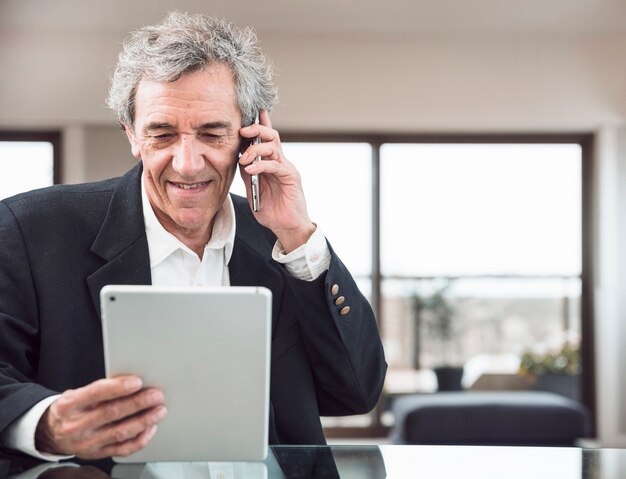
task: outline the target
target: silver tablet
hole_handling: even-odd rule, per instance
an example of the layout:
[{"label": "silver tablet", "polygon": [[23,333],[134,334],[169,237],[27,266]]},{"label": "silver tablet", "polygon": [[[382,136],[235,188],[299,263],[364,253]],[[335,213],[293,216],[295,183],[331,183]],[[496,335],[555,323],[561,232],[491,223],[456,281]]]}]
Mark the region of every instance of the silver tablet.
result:
[{"label": "silver tablet", "polygon": [[268,431],[271,317],[271,293],[267,288],[251,287],[201,288],[197,287],[112,286],[102,288],[101,298],[104,355],[107,378],[125,374],[135,374],[142,377],[145,385],[160,387],[164,393],[168,414],[159,424],[156,435],[146,448],[127,457],[113,458],[118,462],[185,461],[252,461],[266,459],[268,448]]}]

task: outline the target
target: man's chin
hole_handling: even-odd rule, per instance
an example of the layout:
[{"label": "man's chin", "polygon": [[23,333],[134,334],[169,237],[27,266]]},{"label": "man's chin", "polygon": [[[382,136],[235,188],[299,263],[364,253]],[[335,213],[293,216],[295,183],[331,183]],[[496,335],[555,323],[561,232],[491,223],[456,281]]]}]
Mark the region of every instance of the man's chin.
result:
[{"label": "man's chin", "polygon": [[171,217],[172,221],[171,227],[175,228],[180,232],[187,232],[192,233],[202,232],[210,226],[216,211],[200,208],[187,208],[178,211]]}]

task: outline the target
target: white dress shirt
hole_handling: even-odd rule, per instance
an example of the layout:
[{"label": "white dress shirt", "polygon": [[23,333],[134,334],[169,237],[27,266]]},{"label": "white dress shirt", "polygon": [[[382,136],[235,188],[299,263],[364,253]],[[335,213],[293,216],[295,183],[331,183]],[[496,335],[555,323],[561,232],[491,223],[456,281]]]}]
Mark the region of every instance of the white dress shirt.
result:
[{"label": "white dress shirt", "polygon": [[[165,285],[190,286],[230,286],[228,265],[232,254],[236,229],[236,220],[232,198],[228,196],[223,206],[216,214],[210,240],[205,247],[202,260],[187,246],[162,227],[149,203],[142,180],[142,205],[149,252],[152,284],[160,286]],[[311,281],[317,278],[329,267],[331,255],[324,236],[318,226],[307,243],[288,254],[284,253],[282,246],[278,240],[273,249],[272,256],[274,260],[284,265],[290,275],[299,279]],[[47,408],[59,395],[55,395],[42,400],[17,419],[4,431],[3,444],[7,447],[47,461],[56,461],[73,457],[47,454],[39,452],[35,447],[35,435],[37,424]]]}]

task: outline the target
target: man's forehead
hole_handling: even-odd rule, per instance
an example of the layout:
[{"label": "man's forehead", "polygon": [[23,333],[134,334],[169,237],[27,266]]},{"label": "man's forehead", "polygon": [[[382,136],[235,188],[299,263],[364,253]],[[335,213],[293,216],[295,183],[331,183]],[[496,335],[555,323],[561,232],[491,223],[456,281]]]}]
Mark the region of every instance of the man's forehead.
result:
[{"label": "man's forehead", "polygon": [[150,80],[142,80],[138,85],[135,96],[135,119],[143,123],[164,123],[175,124],[185,118],[195,118],[195,123],[222,121],[223,123],[235,121],[234,116],[240,119],[240,114],[236,96],[234,81],[229,69],[225,67],[215,68],[185,74],[175,81],[171,82],[162,82]]},{"label": "man's forehead", "polygon": [[138,84],[135,96],[135,101],[136,105],[147,102],[152,103],[157,102],[167,102],[171,103],[182,102],[194,102],[221,101],[235,102],[236,96],[234,89],[222,84],[211,83],[204,85],[182,85],[177,82],[160,82],[144,80]]},{"label": "man's forehead", "polygon": [[231,69],[225,65],[215,64],[215,65],[183,74],[177,79],[173,81],[160,81],[147,78],[141,79],[136,88],[136,93],[144,95],[161,94],[172,96],[180,95],[187,96],[192,98],[196,97],[200,98],[208,94],[215,93],[230,95],[236,95],[235,79]]}]

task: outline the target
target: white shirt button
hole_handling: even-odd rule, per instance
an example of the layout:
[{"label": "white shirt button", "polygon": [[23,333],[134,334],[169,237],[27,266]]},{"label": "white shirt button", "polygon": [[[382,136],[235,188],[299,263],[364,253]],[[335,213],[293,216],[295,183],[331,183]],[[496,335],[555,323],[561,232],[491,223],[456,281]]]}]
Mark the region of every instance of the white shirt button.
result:
[{"label": "white shirt button", "polygon": [[310,260],[313,262],[315,262],[319,260],[319,255],[315,254],[314,254],[310,256]]}]

